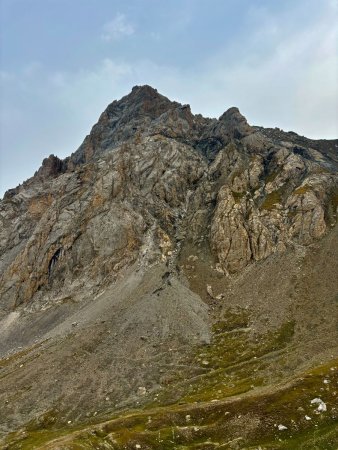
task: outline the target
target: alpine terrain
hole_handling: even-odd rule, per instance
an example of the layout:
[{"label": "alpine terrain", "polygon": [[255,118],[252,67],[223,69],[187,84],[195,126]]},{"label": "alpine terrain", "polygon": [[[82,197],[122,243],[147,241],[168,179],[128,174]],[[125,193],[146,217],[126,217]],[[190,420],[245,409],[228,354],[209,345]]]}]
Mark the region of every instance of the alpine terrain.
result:
[{"label": "alpine terrain", "polygon": [[76,152],[63,160],[51,154],[32,178],[6,193],[0,203],[0,449],[197,449],[338,449],[337,415],[338,345],[337,311],[338,301],[337,215],[338,199],[338,140],[311,140],[292,132],[250,125],[236,107],[229,108],[218,120],[192,114],[190,107],[169,100],[150,86],[135,86],[130,94],[108,106]]}]

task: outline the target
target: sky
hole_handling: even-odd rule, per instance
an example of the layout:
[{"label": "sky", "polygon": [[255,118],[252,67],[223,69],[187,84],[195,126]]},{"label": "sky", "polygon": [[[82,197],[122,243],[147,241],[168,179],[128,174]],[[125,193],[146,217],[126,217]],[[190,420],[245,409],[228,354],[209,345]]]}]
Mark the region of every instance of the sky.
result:
[{"label": "sky", "polygon": [[231,106],[237,106],[250,124],[291,130],[311,138],[338,138],[338,0],[28,0],[0,0],[0,196],[34,174],[44,158],[51,154],[64,158],[76,150],[108,104],[130,92],[134,85],[149,84],[171,99],[190,104],[193,112],[209,117],[218,117]]}]

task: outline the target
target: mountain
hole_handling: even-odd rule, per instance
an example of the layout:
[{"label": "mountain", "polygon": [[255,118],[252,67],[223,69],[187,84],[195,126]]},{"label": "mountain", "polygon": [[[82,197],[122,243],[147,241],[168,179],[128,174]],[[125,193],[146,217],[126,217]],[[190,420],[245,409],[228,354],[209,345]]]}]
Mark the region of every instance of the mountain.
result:
[{"label": "mountain", "polygon": [[64,160],[52,155],[45,159],[36,174],[18,187],[7,191],[0,205],[0,369],[0,429],[3,449],[156,448],[202,449],[225,448],[336,448],[338,437],[335,430],[337,366],[337,272],[338,140],[311,140],[292,132],[251,126],[236,107],[229,108],[218,120],[192,114],[190,107],[167,99],[150,86],[135,86],[130,94],[109,105],[77,151]]}]

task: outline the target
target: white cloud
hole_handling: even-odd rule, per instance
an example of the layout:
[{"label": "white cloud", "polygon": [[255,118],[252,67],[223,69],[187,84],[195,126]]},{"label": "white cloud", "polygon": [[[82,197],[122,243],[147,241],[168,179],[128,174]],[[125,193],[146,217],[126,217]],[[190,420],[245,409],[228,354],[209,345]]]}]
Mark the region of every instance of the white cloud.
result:
[{"label": "white cloud", "polygon": [[101,35],[102,39],[106,41],[112,41],[117,40],[123,37],[132,35],[135,31],[134,26],[129,22],[124,14],[118,13],[114,18],[103,26],[103,31]]},{"label": "white cloud", "polygon": [[[237,45],[231,42],[231,58],[225,49],[211,56],[209,60],[204,62],[205,70],[196,77],[192,78],[186,92],[191,92],[190,100],[196,112],[201,112],[207,115],[219,115],[229,105],[238,106],[252,124],[275,127],[291,130],[312,138],[338,138],[338,108],[337,101],[338,93],[337,26],[336,17],[330,7],[317,12],[316,16],[302,22],[300,17],[296,16],[289,22],[282,16],[271,16],[265,11],[259,11],[259,21],[252,32]],[[198,86],[207,86],[202,91]]]}]

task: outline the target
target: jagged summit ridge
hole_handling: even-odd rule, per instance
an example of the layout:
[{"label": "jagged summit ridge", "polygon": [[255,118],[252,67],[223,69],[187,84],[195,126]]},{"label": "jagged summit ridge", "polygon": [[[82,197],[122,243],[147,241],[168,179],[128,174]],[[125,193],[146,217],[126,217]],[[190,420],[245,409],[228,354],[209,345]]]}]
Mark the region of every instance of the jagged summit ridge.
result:
[{"label": "jagged summit ridge", "polygon": [[[248,124],[245,118],[236,107],[231,107],[221,115],[219,119],[204,118],[201,114],[193,115],[189,104],[183,105],[162,95],[155,89],[148,85],[133,87],[131,92],[119,100],[115,100],[110,103],[81,145],[71,156],[61,160],[56,155],[51,155],[43,161],[42,165],[35,175],[39,178],[57,175],[64,172],[74,170],[75,166],[88,162],[99,157],[105,152],[113,149],[122,143],[134,140],[136,136],[161,134],[187,143],[203,153],[209,158],[213,158],[216,151],[234,138],[238,139],[254,132]],[[12,195],[16,190],[10,189],[5,195]]]},{"label": "jagged summit ridge", "polygon": [[[183,105],[162,95],[154,88],[148,85],[133,86],[130,93],[118,100],[114,100],[101,115],[99,119],[78,149],[71,156],[61,160],[56,156],[52,155],[44,160],[42,165],[35,175],[39,177],[56,175],[64,172],[73,170],[76,165],[86,163],[125,142],[132,140],[141,135],[148,135],[161,134],[187,143],[203,153],[206,157],[213,159],[219,149],[234,139],[239,140],[245,137],[250,136],[246,141],[252,148],[266,145],[266,141],[262,138],[262,134],[270,139],[279,135],[279,140],[292,138],[294,142],[305,144],[310,141],[294,133],[289,134],[277,129],[265,129],[261,127],[251,127],[237,107],[230,107],[217,119],[204,118],[201,114],[193,115],[189,104]],[[338,164],[337,151],[338,146],[337,141],[311,140],[311,146],[315,149],[319,147],[321,151],[325,151],[334,162]],[[5,195],[9,196],[14,194],[15,189],[10,189]]]},{"label": "jagged summit ridge", "polygon": [[[153,87],[146,86],[135,86],[130,93],[120,100],[112,102],[101,115],[99,120],[78,150],[72,155],[71,160],[76,163],[90,160],[97,153],[113,147],[132,138],[137,134],[163,134],[176,139],[185,140],[198,147],[199,143],[206,139],[219,122],[218,120],[204,118],[200,115],[193,115],[189,105],[184,105],[171,101],[166,97],[160,94]],[[219,118],[222,123],[219,127],[219,134],[224,144],[227,139],[225,135],[235,133],[239,136],[248,132],[250,128],[245,119],[236,108],[231,108]]]}]

